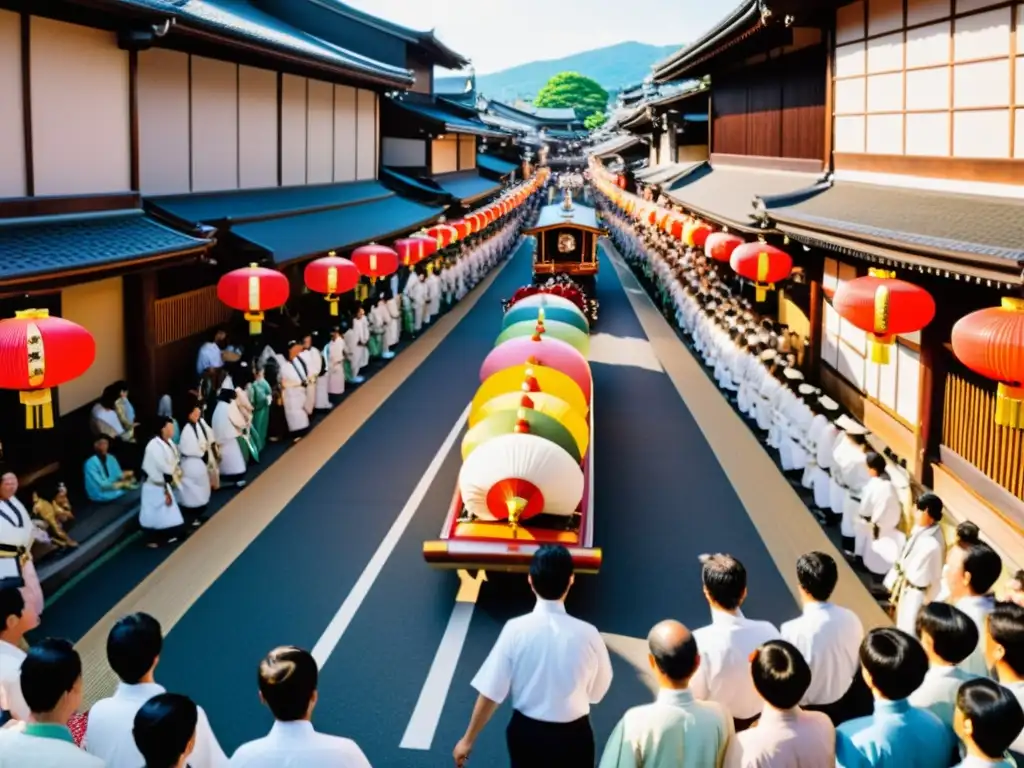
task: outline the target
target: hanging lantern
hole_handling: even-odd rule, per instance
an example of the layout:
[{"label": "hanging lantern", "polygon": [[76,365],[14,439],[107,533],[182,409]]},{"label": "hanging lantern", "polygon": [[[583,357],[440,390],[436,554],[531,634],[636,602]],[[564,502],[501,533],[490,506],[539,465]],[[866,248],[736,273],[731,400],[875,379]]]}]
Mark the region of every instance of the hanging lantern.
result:
[{"label": "hanging lantern", "polygon": [[776,283],[786,279],[792,270],[792,258],[780,249],[763,242],[753,242],[740,245],[734,249],[730,258],[730,264],[735,273],[755,283],[755,300],[760,303],[765,300],[768,290],[773,290]]},{"label": "hanging lantern", "polygon": [[960,319],[953,327],[951,337],[953,352],[962,363],[975,372],[998,383],[995,414],[995,423],[1017,429],[1024,429],[1024,299],[1003,297],[1001,307],[993,307],[974,312]]},{"label": "hanging lantern", "polygon": [[21,404],[26,407],[26,429],[47,429],[54,427],[54,421],[51,389],[84,375],[94,361],[96,353],[95,339],[85,328],[63,318],[51,317],[46,309],[31,309],[15,312],[15,318],[0,320],[0,389],[18,390]]},{"label": "hanging lantern", "polygon": [[402,266],[407,267],[411,267],[428,257],[427,250],[430,244],[436,248],[436,242],[431,239],[423,237],[411,237],[397,240],[393,243],[394,249],[398,255]]},{"label": "hanging lantern", "polygon": [[425,230],[425,233],[436,240],[438,251],[451,245],[455,242],[457,235],[456,230],[447,224],[439,224]]},{"label": "hanging lantern", "polygon": [[354,289],[359,282],[360,274],[354,263],[350,260],[338,257],[333,251],[325,257],[313,261],[306,265],[304,272],[304,282],[309,290],[319,293],[325,294],[324,299],[330,303],[330,316],[338,316],[338,295]]},{"label": "hanging lantern", "polygon": [[387,276],[397,271],[399,263],[398,254],[392,249],[382,245],[371,243],[355,249],[352,254],[352,260],[361,274],[374,280]]},{"label": "hanging lantern", "polygon": [[703,248],[707,238],[712,231],[710,227],[704,222],[695,218],[690,220],[683,228],[683,242],[690,247],[697,248]]},{"label": "hanging lantern", "polygon": [[704,249],[705,255],[715,261],[728,263],[734,250],[745,242],[741,237],[730,233],[722,232],[716,232],[708,235],[704,244]]},{"label": "hanging lantern", "polygon": [[245,313],[244,317],[250,324],[250,335],[261,334],[264,311],[282,306],[289,299],[289,281],[281,272],[253,264],[248,267],[234,270],[222,276],[218,282],[217,293],[219,300],[227,306]]},{"label": "hanging lantern", "polygon": [[475,234],[483,230],[487,225],[486,215],[481,211],[477,211],[467,215],[466,220],[469,224],[471,233]]},{"label": "hanging lantern", "polygon": [[869,348],[871,361],[883,365],[889,363],[889,351],[896,335],[919,331],[931,322],[935,314],[936,309],[934,300],[926,290],[914,284],[895,279],[895,272],[870,268],[869,275],[845,282],[836,290],[832,303],[837,313],[853,325],[869,334]]}]

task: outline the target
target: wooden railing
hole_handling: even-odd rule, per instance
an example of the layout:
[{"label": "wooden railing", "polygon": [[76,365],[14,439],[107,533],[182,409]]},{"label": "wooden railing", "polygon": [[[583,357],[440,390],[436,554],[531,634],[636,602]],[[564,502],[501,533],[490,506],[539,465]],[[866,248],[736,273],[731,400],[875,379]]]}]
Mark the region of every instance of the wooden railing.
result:
[{"label": "wooden railing", "polygon": [[993,419],[995,403],[995,385],[989,386],[975,381],[966,374],[952,372],[947,375],[945,390],[942,443],[948,447],[991,479],[1018,498],[1024,499],[1024,431],[996,425]]},{"label": "wooden railing", "polygon": [[164,346],[206,331],[218,325],[226,322],[231,318],[232,310],[218,300],[216,285],[205,287],[164,299],[155,301],[156,328],[156,341],[159,346]]}]

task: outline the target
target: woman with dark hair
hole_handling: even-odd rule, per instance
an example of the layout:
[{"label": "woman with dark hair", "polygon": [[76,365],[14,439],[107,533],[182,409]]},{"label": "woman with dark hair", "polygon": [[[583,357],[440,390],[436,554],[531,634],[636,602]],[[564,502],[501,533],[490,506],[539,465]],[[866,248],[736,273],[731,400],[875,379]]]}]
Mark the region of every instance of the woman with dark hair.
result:
[{"label": "woman with dark hair", "polygon": [[182,482],[179,491],[179,498],[183,513],[191,519],[193,527],[200,525],[209,502],[212,490],[219,486],[219,473],[217,455],[217,443],[212,429],[202,417],[202,412],[198,402],[194,401],[189,406],[179,442],[182,472]]},{"label": "woman with dark hair", "polygon": [[184,520],[176,498],[176,493],[181,484],[182,474],[179,450],[172,440],[174,428],[172,419],[164,418],[159,420],[159,431],[146,446],[142,465],[145,481],[142,487],[141,504],[139,515],[140,526],[148,532],[150,540],[148,546],[155,547],[176,542],[184,525]]},{"label": "woman with dark hair", "polygon": [[237,394],[234,389],[221,389],[217,395],[217,404],[213,413],[212,427],[214,436],[219,447],[220,457],[220,476],[223,483],[232,483],[243,486],[247,465],[246,455],[248,451],[244,435],[247,428],[244,417],[236,404]]},{"label": "woman with dark hair", "polygon": [[192,700],[180,694],[161,693],[148,700],[136,713],[132,731],[135,743],[145,762],[144,768],[184,768],[195,745],[198,708]]}]

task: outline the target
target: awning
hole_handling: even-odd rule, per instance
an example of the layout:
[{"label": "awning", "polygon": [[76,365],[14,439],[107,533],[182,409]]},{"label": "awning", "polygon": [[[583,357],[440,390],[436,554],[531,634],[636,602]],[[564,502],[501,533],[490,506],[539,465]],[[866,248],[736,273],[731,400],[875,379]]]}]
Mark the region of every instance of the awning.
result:
[{"label": "awning", "polygon": [[383,181],[390,182],[398,187],[397,191],[430,204],[447,205],[453,202],[451,195],[428,177],[414,176],[394,168],[382,167],[380,176]]},{"label": "awning", "polygon": [[407,98],[403,100],[390,99],[386,103],[393,106],[408,117],[414,118],[427,123],[447,132],[467,134],[491,138],[507,138],[511,133],[498,128],[490,127],[481,120],[457,114],[452,110],[447,109],[436,100],[422,100]]},{"label": "awning", "polygon": [[0,285],[5,286],[29,284],[53,277],[68,277],[89,273],[97,276],[140,264],[147,264],[202,252],[211,245],[211,241],[185,235],[152,219],[139,209],[110,212],[0,220]]},{"label": "awning", "polygon": [[310,256],[324,254],[332,250],[343,251],[372,240],[387,241],[430,223],[445,210],[441,207],[430,207],[393,195],[386,199],[304,214],[233,226],[230,235],[268,253],[278,265]]},{"label": "awning", "polygon": [[636,180],[648,185],[671,185],[687,174],[701,167],[703,162],[692,162],[690,163],[670,163],[651,166],[638,172],[633,176]]},{"label": "awning", "polygon": [[802,241],[811,238],[819,245],[841,251],[860,252],[873,258],[881,257],[878,248],[886,251],[886,259],[924,268],[944,270],[1019,285],[1024,264],[1024,200],[837,181],[831,185],[774,197],[764,196],[767,216],[783,231]]},{"label": "awning", "polygon": [[519,169],[518,165],[502,158],[486,154],[477,154],[477,167],[485,171],[488,171],[502,177],[507,176]]},{"label": "awning", "polygon": [[722,166],[712,167],[707,163],[703,163],[679,179],[674,185],[664,192],[669,198],[688,211],[720,223],[749,232],[761,229],[754,219],[756,198],[786,194],[813,186],[820,178],[817,174],[769,170],[744,167]]},{"label": "awning", "polygon": [[445,191],[465,204],[471,203],[500,191],[502,186],[500,182],[482,177],[476,170],[437,175],[431,178],[434,182]]},{"label": "awning", "polygon": [[638,137],[631,135],[620,135],[607,140],[591,148],[587,153],[600,159],[612,155],[620,153],[641,143],[641,141]]}]

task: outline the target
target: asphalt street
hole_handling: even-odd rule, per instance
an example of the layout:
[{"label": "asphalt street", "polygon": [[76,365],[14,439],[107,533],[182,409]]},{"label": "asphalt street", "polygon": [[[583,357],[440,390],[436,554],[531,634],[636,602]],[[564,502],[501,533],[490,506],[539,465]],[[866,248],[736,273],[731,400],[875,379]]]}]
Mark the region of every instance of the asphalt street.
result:
[{"label": "asphalt street", "polygon": [[[446,657],[454,669],[420,697],[453,612],[460,581],[456,573],[433,571],[422,561],[422,541],[437,537],[461,466],[457,440],[448,455],[434,460],[478,387],[478,370],[501,327],[501,301],[530,280],[530,256],[522,249],[461,323],[202,596],[169,634],[157,678],[170,689],[187,693],[205,708],[226,751],[264,733],[271,723],[256,694],[256,665],[268,648],[285,643],[315,648],[431,465],[440,469],[324,664],[315,723],[319,729],[356,738],[375,766],[435,768],[449,764],[451,750],[466,725],[475,695],[469,683],[507,618],[531,609],[532,599],[524,576],[493,575],[481,588],[462,646]],[[653,623],[670,616],[697,627],[709,619],[700,588],[698,554],[729,551],[746,563],[752,587],[745,613],[779,622],[796,614],[795,602],[706,440],[667,375],[651,368],[611,361],[593,363],[597,420],[595,430],[596,544],[604,548],[604,566],[599,576],[581,576],[568,601],[568,610],[612,635],[643,638]],[[48,617],[50,633],[77,637],[145,575],[147,554],[131,551],[110,560],[54,606]],[[611,264],[604,256],[597,288],[602,314],[594,330],[634,349],[647,340]],[[635,667],[613,653],[616,676],[610,693],[592,714],[599,747],[624,709],[651,698]],[[504,765],[504,726],[509,713],[507,704],[482,736],[470,764],[486,768]],[[439,714],[436,730],[425,728],[430,749],[400,747],[417,704]],[[680,342],[677,354],[689,354]]]}]

